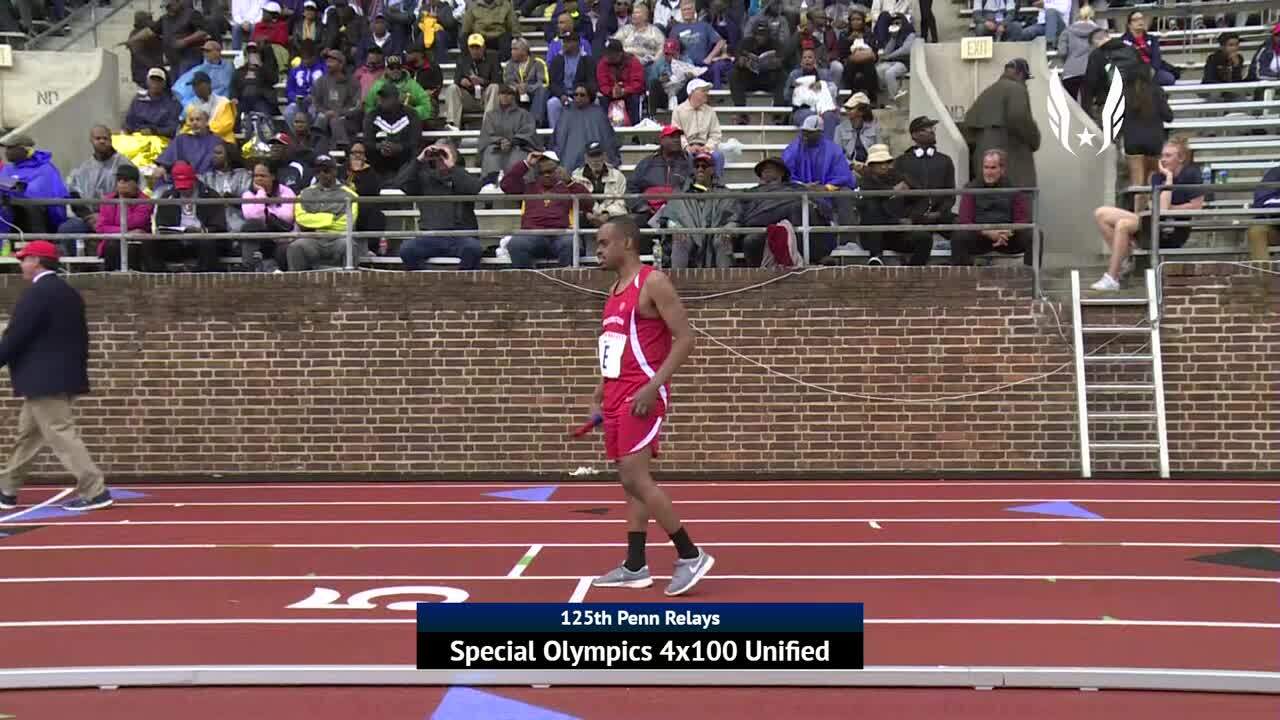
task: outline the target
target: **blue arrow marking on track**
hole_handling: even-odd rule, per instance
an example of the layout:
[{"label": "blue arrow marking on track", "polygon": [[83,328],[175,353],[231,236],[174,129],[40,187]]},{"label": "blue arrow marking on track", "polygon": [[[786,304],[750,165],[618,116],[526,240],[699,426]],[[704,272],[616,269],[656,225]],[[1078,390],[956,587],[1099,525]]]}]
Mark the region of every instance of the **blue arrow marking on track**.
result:
[{"label": "blue arrow marking on track", "polygon": [[1010,511],[1052,515],[1083,519],[1104,519],[1099,515],[1068,501],[1057,501],[1007,508]]},{"label": "blue arrow marking on track", "polygon": [[519,500],[533,502],[542,502],[548,500],[551,496],[558,488],[558,486],[543,486],[545,487],[524,488],[515,490],[486,493],[489,496],[507,499]]},{"label": "blue arrow marking on track", "polygon": [[427,720],[477,720],[485,718],[501,718],[505,720],[580,720],[576,717],[467,687],[450,687],[440,704]]}]

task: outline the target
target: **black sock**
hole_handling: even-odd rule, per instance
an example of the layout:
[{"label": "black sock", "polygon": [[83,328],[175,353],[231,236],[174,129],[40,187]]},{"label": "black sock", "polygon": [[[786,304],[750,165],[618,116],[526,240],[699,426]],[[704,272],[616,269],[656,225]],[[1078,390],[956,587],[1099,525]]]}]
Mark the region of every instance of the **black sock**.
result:
[{"label": "black sock", "polygon": [[637,571],[646,565],[646,555],[645,557],[647,532],[628,532],[628,547],[627,558],[624,564],[625,568],[631,571]]},{"label": "black sock", "polygon": [[682,559],[691,559],[698,556],[699,552],[697,548],[692,542],[684,528],[682,527],[675,533],[670,535],[671,540],[675,545],[678,555]]}]

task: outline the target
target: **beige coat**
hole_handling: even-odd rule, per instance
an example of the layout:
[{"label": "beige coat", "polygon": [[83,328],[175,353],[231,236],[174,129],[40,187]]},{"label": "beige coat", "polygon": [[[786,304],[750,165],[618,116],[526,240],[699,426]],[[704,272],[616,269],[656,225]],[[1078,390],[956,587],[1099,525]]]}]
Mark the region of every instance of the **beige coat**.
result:
[{"label": "beige coat", "polygon": [[[606,164],[607,170],[604,183],[604,193],[612,197],[602,201],[597,199],[591,211],[597,214],[606,213],[611,217],[616,217],[629,214],[622,196],[626,193],[626,176],[620,170]],[[585,165],[572,172],[572,180],[589,189],[593,189],[593,183],[585,176]]]},{"label": "beige coat", "polygon": [[687,148],[691,144],[696,144],[700,143],[706,146],[708,150],[716,150],[722,138],[722,133],[717,114],[708,103],[695,110],[687,101],[677,106],[672,115],[672,124],[680,128],[683,132],[682,145]]}]

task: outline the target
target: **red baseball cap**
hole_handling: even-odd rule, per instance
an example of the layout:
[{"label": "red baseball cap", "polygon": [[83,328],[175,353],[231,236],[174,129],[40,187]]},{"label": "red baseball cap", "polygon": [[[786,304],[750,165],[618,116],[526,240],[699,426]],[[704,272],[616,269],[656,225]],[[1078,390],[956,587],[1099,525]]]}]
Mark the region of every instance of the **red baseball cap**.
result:
[{"label": "red baseball cap", "polygon": [[667,125],[660,131],[660,138],[664,138],[683,134],[682,128],[674,125]]},{"label": "red baseball cap", "polygon": [[56,261],[60,259],[60,253],[57,247],[53,243],[43,240],[36,240],[27,243],[24,247],[17,252],[15,256],[20,259],[30,256],[49,259]]},{"label": "red baseball cap", "polygon": [[183,161],[173,164],[170,174],[175,188],[181,190],[187,190],[194,187],[196,176],[194,169],[190,164]]}]

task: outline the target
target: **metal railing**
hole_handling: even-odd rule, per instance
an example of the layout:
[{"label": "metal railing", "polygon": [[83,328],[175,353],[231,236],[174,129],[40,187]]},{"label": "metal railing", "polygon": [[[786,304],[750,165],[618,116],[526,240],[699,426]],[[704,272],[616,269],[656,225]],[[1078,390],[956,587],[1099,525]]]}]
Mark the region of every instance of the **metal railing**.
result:
[{"label": "metal railing", "polygon": [[[1191,209],[1187,210],[1161,209],[1159,198],[1162,192],[1180,190],[1203,190],[1205,195],[1216,193],[1252,193],[1260,188],[1280,189],[1280,182],[1245,182],[1166,186],[1131,186],[1124,191],[1135,196],[1142,194],[1149,195],[1149,246],[1147,250],[1151,267],[1156,268],[1158,279],[1162,266],[1160,241],[1162,229],[1182,227],[1193,229],[1197,228],[1228,229],[1247,229],[1254,225],[1280,225],[1280,207],[1271,208],[1239,207]],[[1162,283],[1156,282],[1156,287],[1162,303]],[[1222,220],[1233,220],[1228,226],[1222,226]]]},{"label": "metal railing", "polygon": [[[807,265],[811,261],[814,235],[857,235],[862,233],[983,231],[988,230],[1030,230],[1033,273],[1037,295],[1040,287],[1041,226],[1039,222],[1039,191],[1035,188],[987,188],[927,190],[831,191],[809,188],[763,192],[743,190],[702,193],[622,194],[431,195],[427,196],[387,195],[344,198],[345,231],[341,233],[308,231],[199,233],[197,238],[210,240],[291,239],[302,237],[343,238],[347,247],[344,270],[356,268],[355,246],[357,240],[429,237],[500,237],[506,235],[573,236],[573,267],[581,266],[585,240],[597,234],[596,228],[584,228],[577,220],[597,201],[631,200],[728,199],[765,201],[794,198],[801,202],[801,224],[797,229],[797,243]],[[844,200],[850,202],[873,197],[954,197],[1020,193],[1031,197],[1032,218],[1030,223],[954,223],[875,225],[812,224],[809,210],[815,202]],[[392,205],[399,206],[413,205],[422,214],[421,205],[443,203],[524,203],[541,200],[570,201],[573,221],[570,227],[538,230],[522,228],[511,232],[474,229],[397,231],[391,230],[355,231],[360,207]],[[128,270],[128,245],[130,240],[173,240],[191,236],[175,232],[140,232],[127,230],[128,206],[145,205],[154,207],[205,205],[227,206],[298,204],[302,198],[116,198],[110,201],[117,205],[122,228],[116,233],[79,233],[63,235],[88,240],[117,240],[121,245],[121,272]],[[641,227],[642,234],[648,236],[683,235],[687,234],[736,235],[764,234],[768,227]],[[55,199],[11,199],[11,205],[33,207],[56,205],[100,207],[104,201]],[[2,240],[22,240],[26,238],[16,234],[0,234]]]},{"label": "metal railing", "polygon": [[1145,16],[1154,18],[1174,16],[1181,17],[1229,15],[1240,13],[1258,12],[1275,14],[1276,6],[1274,0],[1220,0],[1212,2],[1176,2],[1165,0],[1159,4],[1139,3],[1132,3],[1121,6],[1107,8],[1096,12],[1096,18],[1117,18],[1122,22],[1130,12],[1141,11]]}]

